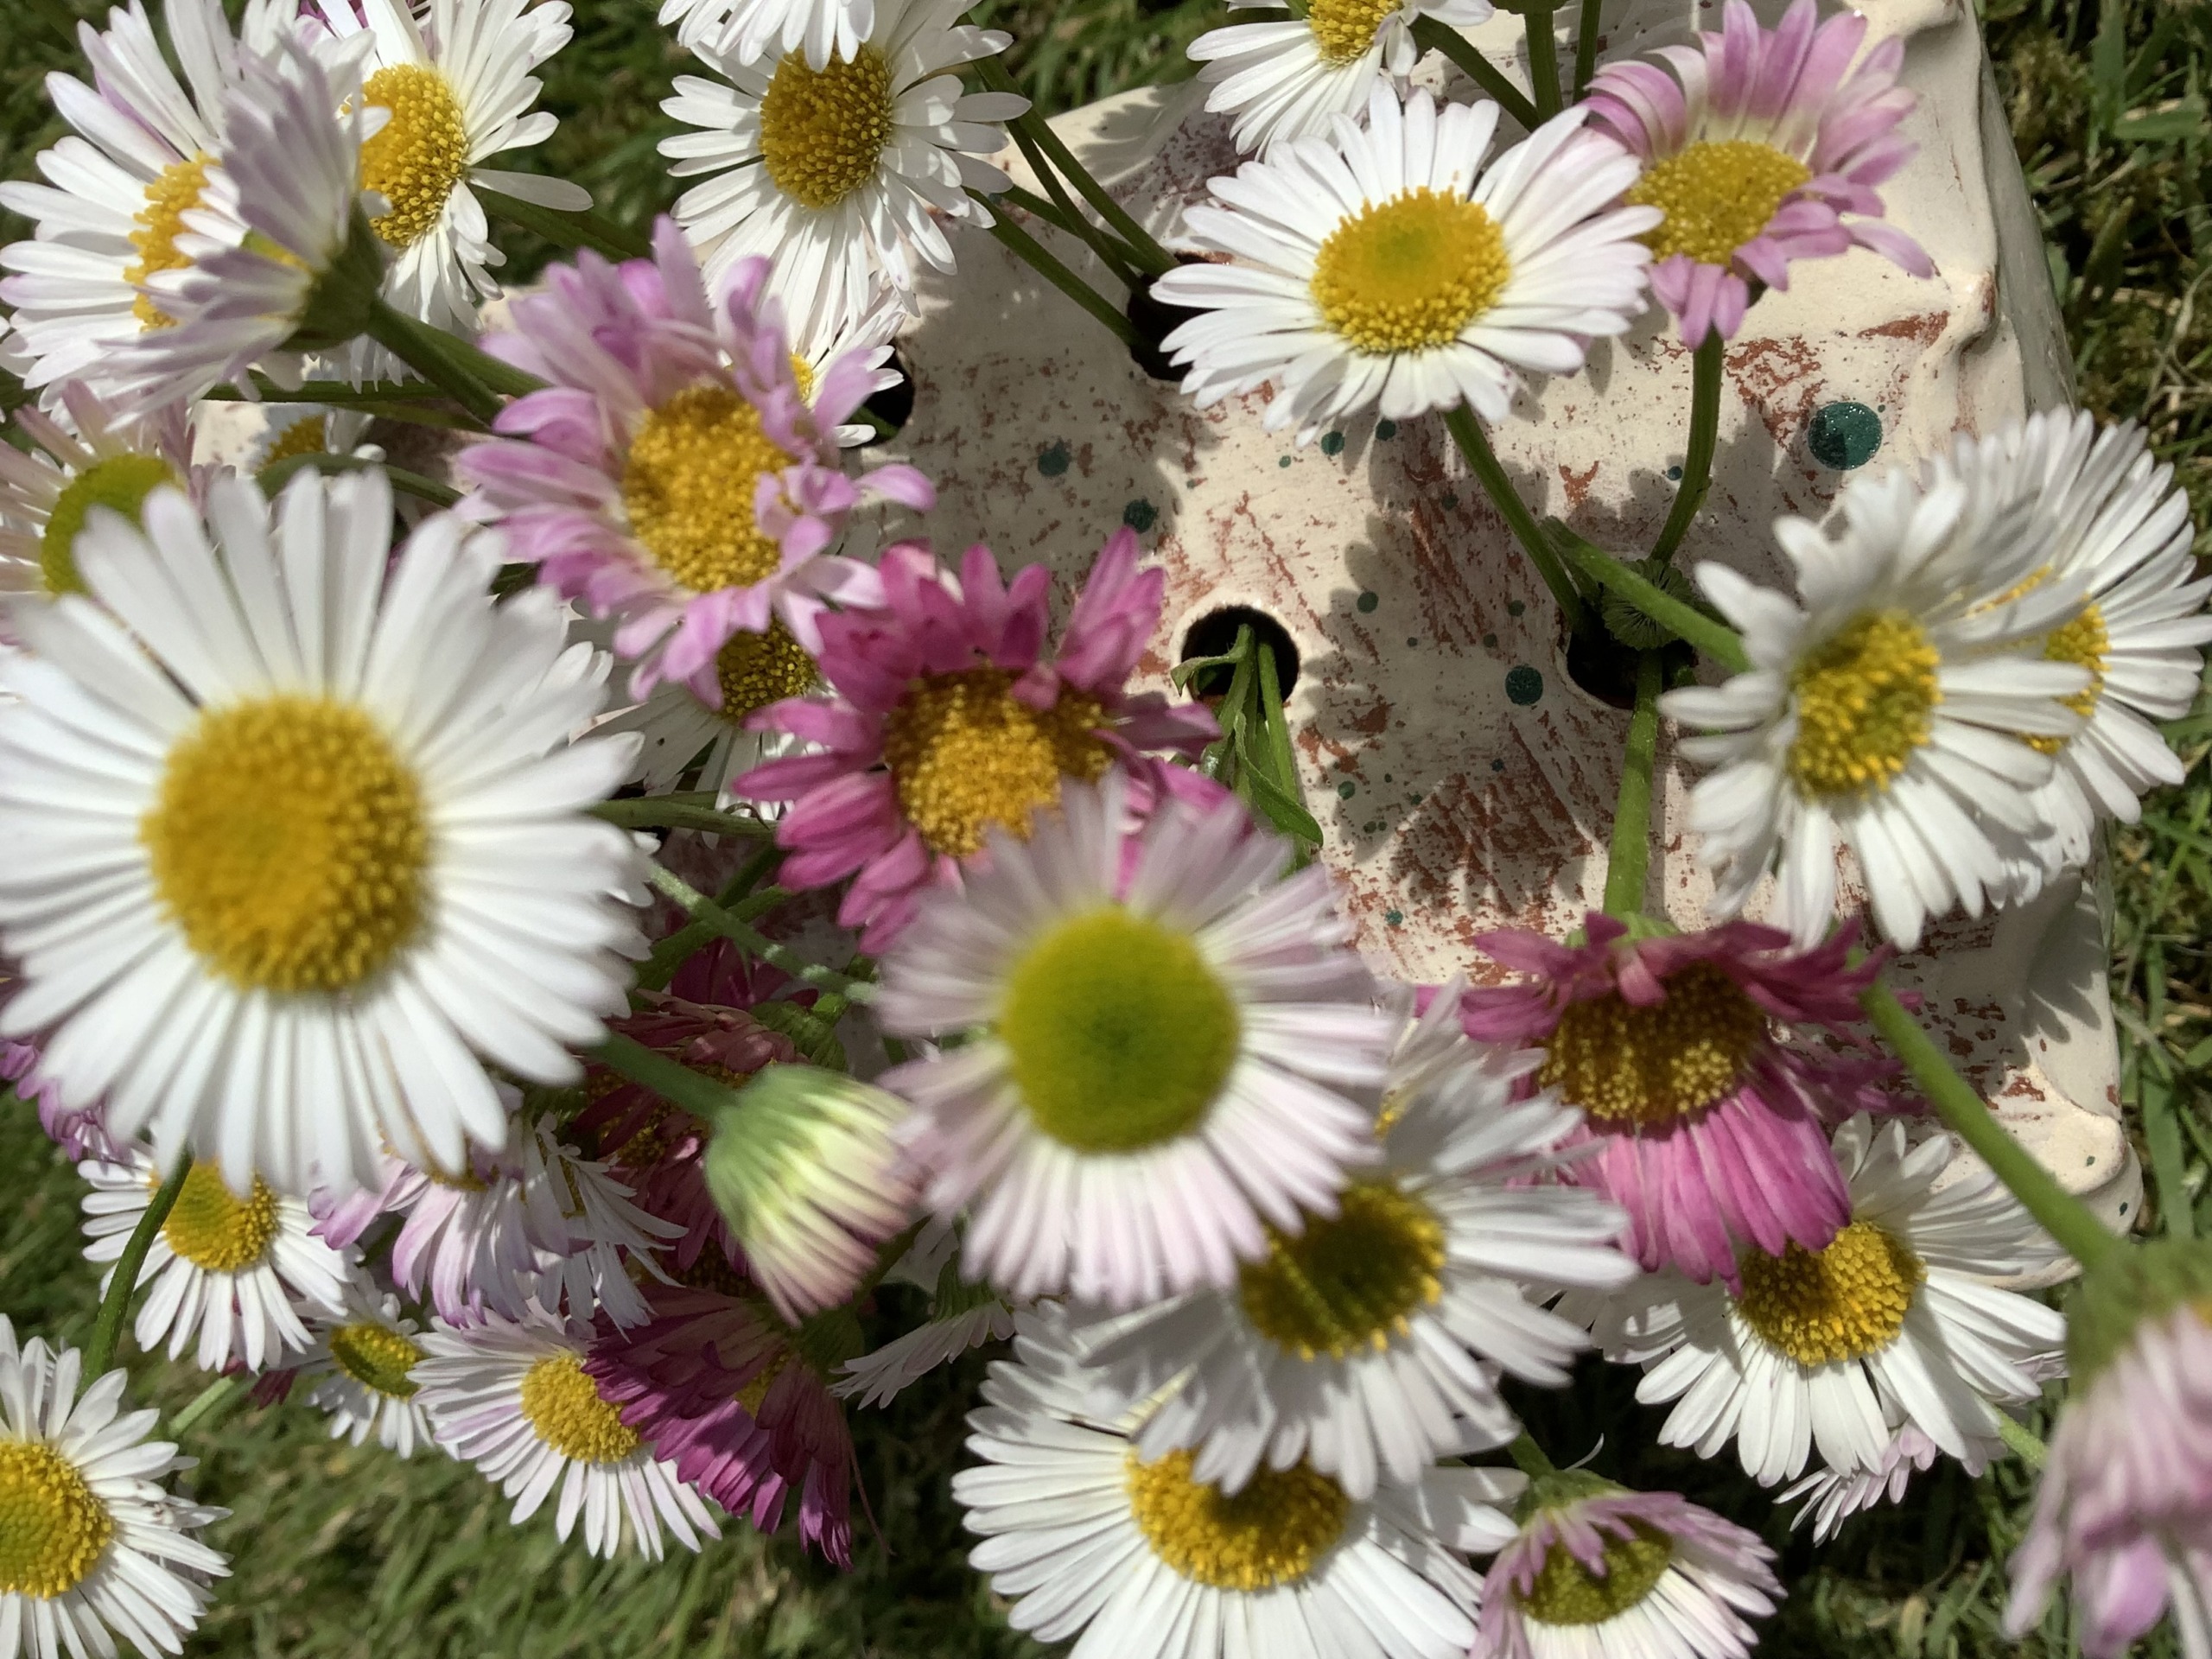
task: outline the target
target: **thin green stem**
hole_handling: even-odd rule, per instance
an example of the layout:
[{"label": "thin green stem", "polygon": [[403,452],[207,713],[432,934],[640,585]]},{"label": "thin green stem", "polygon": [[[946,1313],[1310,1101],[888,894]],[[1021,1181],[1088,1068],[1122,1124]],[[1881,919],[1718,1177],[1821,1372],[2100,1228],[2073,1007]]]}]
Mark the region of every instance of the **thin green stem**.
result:
[{"label": "thin green stem", "polygon": [[99,1310],[93,1332],[85,1351],[83,1376],[95,1381],[111,1368],[124,1322],[143,1263],[154,1238],[164,1224],[194,1160],[188,1150],[181,1154],[176,1166],[154,1194],[124,1247]]},{"label": "thin green stem", "polygon": [[1073,223],[1053,202],[1017,185],[1009,185],[1004,191],[995,194],[990,199],[995,205],[1002,202],[1013,204],[1035,218],[1071,234],[1077,234]]},{"label": "thin green stem", "polygon": [[1675,632],[1698,650],[1736,673],[1746,671],[1751,665],[1740,637],[1734,631],[1683,601],[1666,593],[1647,578],[1569,531],[1557,537],[1562,555],[1587,577],[1621,596],[1630,606]]},{"label": "thin green stem", "polygon": [[[1007,124],[1018,134],[1026,130],[1047,158],[1052,167],[1088,201],[1129,249],[1137,264],[1153,275],[1162,274],[1174,267],[1175,260],[1089,173],[1033,107]],[[1020,95],[1018,88],[999,59],[985,58],[976,67],[983,84],[991,90]]]},{"label": "thin green stem", "polygon": [[773,837],[775,825],[754,817],[720,810],[702,801],[690,801],[670,796],[604,801],[589,809],[594,815],[625,829],[664,828],[753,839]]},{"label": "thin green stem", "polygon": [[594,1053],[594,1058],[623,1077],[709,1123],[737,1103],[737,1091],[657,1052],[621,1033],[613,1033]]},{"label": "thin green stem", "polygon": [[1651,556],[1662,563],[1670,560],[1688,532],[1709,490],[1716,444],[1720,393],[1725,376],[1724,345],[1717,331],[1710,331],[1694,353],[1691,420],[1681,480]]},{"label": "thin green stem", "polygon": [[1140,345],[1140,334],[1123,312],[1091,287],[1003,214],[995,213],[989,232],[1012,252],[1110,330],[1132,349]]},{"label": "thin green stem", "polygon": [[1574,60],[1573,99],[1579,102],[1584,96],[1594,73],[1599,38],[1602,24],[1602,0],[1581,0],[1578,19]]},{"label": "thin green stem", "polygon": [[354,409],[382,419],[449,429],[482,431],[485,423],[458,410],[434,407],[427,400],[441,397],[435,388],[416,382],[379,381],[356,388],[343,381],[308,380],[297,388],[286,389],[256,372],[251,393],[229,385],[219,385],[203,395],[210,401],[249,402],[286,404],[315,404],[337,409]]},{"label": "thin green stem", "polygon": [[1554,8],[1548,4],[1531,4],[1522,14],[1535,104],[1540,118],[1548,118],[1559,113],[1562,106],[1560,79],[1556,42],[1553,27]]},{"label": "thin green stem", "polygon": [[441,331],[406,316],[379,298],[373,302],[368,331],[370,337],[392,353],[445,395],[461,405],[473,417],[487,424],[496,418],[502,406],[499,398],[448,346],[460,344]]},{"label": "thin green stem", "polygon": [[2064,1192],[2052,1175],[1996,1119],[1978,1091],[1961,1077],[1920,1024],[1885,986],[1878,982],[1862,994],[1861,1003],[1873,1026],[1904,1065],[1943,1122],[1975,1152],[2052,1237],[2086,1269],[2126,1247],[2079,1199]]},{"label": "thin green stem", "polygon": [[210,1383],[174,1416],[166,1426],[166,1432],[173,1439],[180,1439],[195,1426],[227,1406],[245,1386],[237,1377],[223,1376]]},{"label": "thin green stem", "polygon": [[[761,844],[717,896],[715,903],[742,920],[750,921],[773,910],[793,895],[774,886],[756,893],[752,891],[764,874],[779,861],[783,850],[772,842]],[[635,977],[640,989],[664,990],[690,957],[720,936],[712,926],[694,920],[658,941]]]},{"label": "thin green stem", "polygon": [[1549,1458],[1524,1429],[1510,1444],[1507,1449],[1516,1465],[1534,1480],[1557,1475],[1559,1471]]},{"label": "thin green stem", "polygon": [[1464,403],[1446,412],[1446,424],[1474,474],[1507,523],[1559,606],[1571,634],[1587,632],[1591,622],[1581,597],[1532,513],[1515,489],[1495,455],[1477,417]]},{"label": "thin green stem", "polygon": [[332,474],[365,471],[382,471],[395,489],[448,509],[461,499],[460,492],[415,472],[360,457],[318,451],[288,456],[264,468],[257,479],[264,492],[273,498],[296,473],[307,469]]},{"label": "thin green stem", "polygon": [[1541,123],[1536,106],[1483,53],[1457,30],[1431,16],[1417,17],[1413,29],[1414,41],[1421,49],[1440,51],[1524,129],[1532,130]]},{"label": "thin green stem", "polygon": [[587,247],[617,261],[651,257],[649,240],[591,209],[578,211],[563,210],[527,201],[476,184],[471,188],[489,211],[550,242],[565,248]]},{"label": "thin green stem", "polygon": [[[1092,223],[1068,196],[1065,184],[1049,165],[1033,133],[1018,122],[1010,130],[1017,145],[1052,199],[1052,212],[1040,217],[1084,242],[1125,287],[1134,289],[1140,279],[1131,264],[1132,251]],[[1021,196],[1036,200],[1032,194],[1022,190]]]},{"label": "thin green stem", "polygon": [[769,938],[733,912],[722,909],[663,866],[649,866],[648,879],[656,888],[679,905],[696,920],[736,944],[747,952],[818,988],[838,992],[852,1002],[871,1001],[876,994],[874,986],[808,961],[785,946]]},{"label": "thin green stem", "polygon": [[1999,1411],[1997,1414],[1999,1434],[2004,1444],[2033,1470],[2042,1470],[2047,1459],[2048,1448],[2045,1443],[2031,1431]]},{"label": "thin green stem", "polygon": [[1661,654],[1644,651],[1637,659],[1636,701],[1624,748],[1623,767],[1610,842],[1604,906],[1607,915],[1624,921],[1643,910],[1647,882],[1649,846],[1649,809],[1658,726],[1657,700],[1662,683]]}]

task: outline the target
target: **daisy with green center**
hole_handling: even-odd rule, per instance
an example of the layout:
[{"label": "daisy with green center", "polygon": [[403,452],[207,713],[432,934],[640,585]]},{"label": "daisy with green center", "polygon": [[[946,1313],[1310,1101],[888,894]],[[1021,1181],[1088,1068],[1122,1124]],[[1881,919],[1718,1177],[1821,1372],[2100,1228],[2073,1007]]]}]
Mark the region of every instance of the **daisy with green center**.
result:
[{"label": "daisy with green center", "polygon": [[403,1458],[410,1458],[417,1444],[431,1444],[430,1427],[412,1371],[425,1357],[416,1322],[401,1315],[397,1297],[376,1287],[357,1271],[346,1281],[341,1310],[313,1319],[314,1342],[296,1364],[299,1382],[308,1387],[307,1400],[328,1415],[331,1437],[360,1446],[371,1438]]},{"label": "daisy with green center", "polygon": [[230,1513],[179,1498],[161,1484],[162,1478],[195,1465],[171,1443],[148,1440],[161,1414],[155,1410],[120,1411],[129,1378],[123,1369],[111,1370],[79,1394],[83,1357],[76,1349],[51,1350],[38,1338],[19,1346],[10,1320],[0,1315],[0,1650],[10,1659],[77,1659],[116,1654],[118,1637],[148,1658],[178,1652],[208,1605],[207,1579],[228,1575],[227,1558],[190,1535]]},{"label": "daisy with green center", "polygon": [[1826,936],[1837,914],[1839,846],[1854,854],[1876,925],[1902,948],[1916,945],[1925,924],[1961,905],[1970,916],[2010,893],[2044,824],[2035,795],[2052,777],[2052,749],[2082,728],[2082,716],[2064,704],[2088,689],[2088,670],[2045,655],[2046,640],[2081,609],[2082,577],[2036,578],[2060,552],[2058,521],[1990,480],[1936,470],[1922,480],[1903,470],[1847,486],[1840,499],[1840,534],[1792,517],[1777,522],[1775,537],[1796,569],[1802,598],[1796,601],[1710,561],[1694,573],[1705,594],[1741,635],[1751,667],[1719,685],[1688,687],[1662,696],[1662,712],[1700,734],[1681,740],[1684,758],[1714,768],[1693,788],[1688,813],[1705,862],[1721,870],[1713,908],[1725,915],[1741,910],[1770,869],[1776,874],[1769,918],[1808,949]]},{"label": "daisy with green center", "polygon": [[418,1341],[426,1356],[410,1374],[439,1444],[452,1456],[472,1464],[515,1501],[510,1521],[519,1527],[556,1494],[556,1532],[565,1541],[582,1519],[584,1546],[592,1556],[612,1557],[626,1536],[645,1560],[658,1560],[664,1552],[664,1531],[694,1553],[721,1531],[697,1491],[678,1477],[674,1463],[658,1459],[582,1368],[589,1346],[588,1327],[572,1326],[532,1306],[519,1320],[492,1313],[480,1324],[457,1329],[439,1319]]},{"label": "daisy with green center", "polygon": [[1370,404],[1395,421],[1465,404],[1487,422],[1503,421],[1523,376],[1580,371],[1592,339],[1624,334],[1643,308],[1643,274],[1649,253],[1636,238],[1658,221],[1655,209],[1618,205],[1637,173],[1634,161],[1614,142],[1584,129],[1585,111],[1570,109],[1485,164],[1500,115],[1495,103],[1438,105],[1425,90],[1406,99],[1381,86],[1370,97],[1364,129],[1346,116],[1332,117],[1332,137],[1298,138],[1208,184],[1215,201],[1186,211],[1189,248],[1231,261],[1185,264],[1155,282],[1157,300],[1201,312],[1163,340],[1198,408],[1272,385],[1263,418],[1269,430],[1294,425],[1300,443]]},{"label": "daisy with green center", "polygon": [[1003,192],[1007,177],[981,158],[1005,146],[1004,123],[1027,110],[1027,100],[1008,93],[963,92],[960,67],[1004,51],[1011,36],[961,23],[964,0],[875,0],[871,28],[855,47],[815,63],[798,49],[759,62],[702,45],[697,54],[722,79],[679,75],[664,111],[696,130],[662,141],[677,178],[711,175],[678,199],[676,215],[702,257],[710,284],[754,255],[771,261],[771,289],[791,318],[792,340],[801,351],[864,315],[880,283],[910,297],[918,282],[916,261],[950,274],[955,259],[938,215],[988,226],[990,213],[969,192]]},{"label": "daisy with green center", "polygon": [[623,952],[644,947],[625,901],[639,857],[632,838],[583,810],[613,789],[632,758],[624,742],[569,740],[601,702],[606,659],[566,646],[563,609],[550,592],[491,598],[500,548],[448,514],[429,518],[393,554],[391,490],[380,472],[296,478],[273,507],[249,480],[225,477],[210,486],[207,525],[179,492],[159,488],[146,500],[144,530],[99,513],[75,545],[87,594],[14,607],[29,651],[4,668],[15,699],[0,711],[0,932],[24,980],[0,1014],[8,1033],[47,1032],[40,1066],[72,1104],[105,1098],[107,1127],[118,1140],[149,1133],[164,1168],[191,1147],[243,1191],[257,1174],[286,1193],[376,1181],[387,1148],[421,1167],[465,1172],[468,1145],[505,1145],[508,1112],[476,1054],[533,1082],[567,1084],[623,1000]]},{"label": "daisy with green center", "polygon": [[391,254],[383,292],[397,309],[445,329],[474,332],[477,303],[499,294],[488,269],[502,263],[473,185],[550,208],[579,212],[592,206],[589,192],[566,180],[484,166],[493,156],[540,143],[557,128],[555,116],[532,108],[541,86],[531,73],[569,41],[570,7],[560,0],[430,0],[419,16],[404,0],[315,0],[315,10],[339,42],[368,35],[362,97],[367,106],[390,111],[384,126],[361,147],[359,183],[382,198],[385,210],[370,222]]},{"label": "daisy with green center", "polygon": [[[16,411],[15,423],[27,442],[22,448],[0,443],[0,592],[56,594],[84,591],[73,552],[76,538],[94,508],[109,508],[135,520],[151,491],[163,484],[203,493],[207,477],[189,467],[193,435],[185,405],[171,405],[134,419],[120,416],[79,380],[58,387],[59,410],[51,413],[27,404]],[[0,638],[10,638],[4,617],[0,617]]]},{"label": "daisy with green center", "polygon": [[1652,291],[1677,319],[1686,343],[1734,336],[1753,297],[1752,283],[1784,290],[1790,262],[1868,247],[1916,276],[1933,276],[1934,266],[1915,240],[1886,222],[1878,187],[1894,176],[1916,151],[1896,130],[1915,107],[1915,94],[1897,86],[1905,39],[1892,35],[1859,57],[1868,20],[1852,12],[1819,22],[1816,0],[1796,0],[1775,29],[1763,28],[1745,0],[1728,0],[1720,33],[1699,32],[1696,47],[1665,48],[1656,54],[1674,73],[1640,60],[1608,65],[1592,80],[1586,105],[1594,120],[1630,149],[1645,168],[1625,199],[1663,211],[1664,219],[1646,238],[1653,251]]},{"label": "daisy with green center", "polygon": [[1333,1217],[1348,1179],[1380,1161],[1372,1119],[1394,1023],[1380,1008],[1319,865],[1282,878],[1290,849],[1255,827],[1233,797],[1205,810],[1170,799],[1130,836],[1125,779],[1110,771],[1098,785],[1070,783],[1026,842],[995,829],[963,891],[932,890],[883,963],[878,1018],[894,1037],[965,1037],[961,1045],[894,1069],[880,1080],[917,1107],[902,1133],[925,1177],[922,1202],[944,1217],[966,1209],[965,1274],[1022,1298],[1071,1291],[1084,1300],[1126,1309],[1204,1286],[1234,1287],[1241,1263],[1261,1262],[1311,1216]]},{"label": "daisy with green center", "polygon": [[[2058,1252],[2008,1191],[1980,1165],[1940,1185],[1956,1153],[1951,1138],[1940,1133],[1914,1144],[1900,1120],[1878,1127],[1862,1115],[1839,1129],[1834,1148],[1852,1193],[1852,1220],[1821,1251],[1790,1244],[1780,1257],[1750,1249],[1739,1255],[1740,1287],[1691,1285],[1670,1272],[1649,1278],[1599,1313],[1597,1332],[1609,1357],[1647,1367],[1637,1398],[1648,1405],[1676,1401],[1660,1440],[1712,1458],[1733,1440],[1744,1470],[1765,1485],[1800,1475],[1814,1449],[1835,1472],[1882,1471],[1896,1432],[1910,1424],[1948,1456],[1973,1459],[1998,1434],[2000,1408],[2035,1401],[2065,1336],[2064,1319],[2038,1300],[1996,1285],[2051,1267]],[[1561,1312],[1587,1311],[1591,1302],[1569,1297]]]},{"label": "daisy with green center", "polygon": [[1551,1290],[1616,1290],[1635,1275],[1635,1265],[1611,1246],[1625,1217],[1595,1192],[1542,1180],[1580,1116],[1550,1093],[1516,1103],[1516,1086],[1539,1062],[1535,1051],[1479,1048],[1459,1034],[1456,984],[1402,1035],[1386,1087],[1380,1166],[1359,1172],[1337,1198],[1334,1215],[1307,1217],[1295,1234],[1269,1229],[1268,1254],[1241,1267],[1233,1289],[1206,1288],[1102,1324],[1084,1334],[1089,1356],[1123,1401],[1154,1402],[1135,1440],[1147,1461],[1192,1452],[1192,1476],[1232,1493],[1302,1461],[1361,1500],[1385,1483],[1412,1485],[1437,1459],[1504,1445],[1520,1427],[1496,1389],[1500,1368],[1525,1382],[1559,1387],[1586,1338],[1581,1329],[1539,1305]]},{"label": "daisy with green center", "polygon": [[1077,1637],[1071,1659],[1314,1659],[1357,1654],[1374,1659],[1464,1659],[1473,1637],[1479,1582],[1454,1552],[1495,1550],[1512,1538],[1513,1524],[1497,1506],[1519,1494],[1524,1478],[1512,1471],[1446,1466],[1425,1469],[1416,1483],[1358,1498],[1305,1462],[1262,1471],[1234,1496],[1195,1478],[1187,1452],[1146,1462],[1134,1438],[1141,1414],[1096,1410],[1097,1374],[1081,1364],[1056,1312],[1047,1309],[1020,1316],[1014,1362],[994,1363],[967,1444],[982,1462],[954,1476],[951,1490],[971,1531],[983,1535],[969,1560],[1010,1603],[1008,1623],[1048,1643]]},{"label": "daisy with green center", "polygon": [[[139,1347],[179,1357],[197,1337],[196,1362],[203,1370],[222,1371],[236,1359],[253,1372],[261,1370],[312,1344],[301,1312],[335,1313],[344,1306],[346,1258],[311,1232],[313,1222],[305,1205],[253,1177],[243,1192],[232,1191],[213,1163],[194,1162],[138,1271],[137,1286],[151,1287],[137,1308],[134,1331]],[[78,1167],[92,1189],[83,1198],[88,1261],[115,1263],[162,1183],[162,1172],[144,1153],[133,1150],[125,1163],[83,1162]],[[114,1271],[111,1266],[102,1282],[103,1296]]]}]

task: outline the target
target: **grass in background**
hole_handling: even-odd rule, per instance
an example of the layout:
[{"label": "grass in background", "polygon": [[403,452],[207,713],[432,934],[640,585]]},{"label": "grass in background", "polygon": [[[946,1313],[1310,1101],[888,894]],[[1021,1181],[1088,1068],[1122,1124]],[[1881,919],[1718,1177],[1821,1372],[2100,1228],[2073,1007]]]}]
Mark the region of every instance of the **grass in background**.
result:
[{"label": "grass in background", "polygon": [[[466,1467],[330,1443],[310,1408],[237,1408],[191,1431],[197,1495],[235,1511],[210,1536],[238,1558],[191,1654],[325,1659],[629,1658],[655,1653],[730,1659],[1019,1659],[1044,1650],[1006,1630],[960,1557],[958,1519],[944,1491],[980,1364],[972,1360],[950,1379],[856,1420],[859,1456],[882,1542],[861,1539],[855,1573],[842,1576],[741,1525],[696,1558],[596,1564],[555,1541],[547,1515],[512,1529],[503,1501]],[[2212,225],[2204,198],[2212,6],[2152,0],[1984,0],[1992,55],[2046,235],[2086,405],[2104,420],[2141,420],[2190,489],[2200,526],[2212,521]],[[1765,1652],[1830,1659],[2071,1659],[2077,1650],[2062,1609],[2018,1647],[1999,1634],[2005,1560],[2024,1527],[2029,1478],[2009,1459],[1974,1482],[1949,1465],[1918,1484],[1910,1511],[1877,1511],[1817,1553],[1731,1465],[1704,1464],[1650,1443],[1660,1415],[1633,1403],[1633,1376],[1592,1364],[1569,1394],[1523,1391],[1520,1403],[1544,1441],[1569,1457],[1605,1439],[1597,1466],[1630,1482],[1677,1488],[1766,1531],[1784,1554],[1792,1597],[1766,1630]],[[2212,1064],[2212,713],[2200,712],[2174,733],[2190,773],[2114,841],[2114,988],[2126,1059],[2126,1095],[2163,1225],[2212,1230],[2212,1131],[2204,1080]],[[654,0],[577,0],[575,43],[547,69],[545,103],[563,122],[538,165],[582,181],[618,219],[641,227],[674,199],[654,146],[671,126],[657,108],[683,60],[653,22]],[[1181,48],[1224,15],[1214,1],[984,0],[983,20],[1016,34],[1014,75],[1049,111],[1187,70]],[[76,1179],[18,1104],[0,1105],[0,1305],[23,1332],[80,1344],[90,1332],[96,1276],[79,1254]],[[59,135],[38,87],[48,70],[77,68],[73,20],[105,9],[86,0],[0,0],[0,177],[29,175],[35,152]],[[188,1367],[134,1357],[143,1395],[173,1414],[205,1381]],[[520,236],[505,240],[512,276],[534,272],[550,251]],[[2171,1659],[2164,1632],[2143,1645],[2144,1659]],[[26,228],[0,215],[0,240]]]}]

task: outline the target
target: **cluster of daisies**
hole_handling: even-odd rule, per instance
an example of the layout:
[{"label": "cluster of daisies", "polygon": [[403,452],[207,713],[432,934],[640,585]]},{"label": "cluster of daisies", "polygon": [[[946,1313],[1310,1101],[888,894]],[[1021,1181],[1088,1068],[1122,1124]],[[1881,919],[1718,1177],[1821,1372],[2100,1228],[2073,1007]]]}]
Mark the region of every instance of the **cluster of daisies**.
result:
[{"label": "cluster of daisies", "polygon": [[[1208,703],[1140,687],[1166,585],[1122,529],[1072,595],[976,546],[954,566],[886,524],[929,521],[932,480],[869,453],[918,284],[1010,188],[988,158],[1035,124],[992,60],[1009,42],[939,0],[669,0],[662,16],[705,67],[670,100],[677,209],[632,256],[574,184],[491,164],[549,136],[533,74],[569,37],[559,0],[170,2],[159,33],[135,0],[48,88],[68,136],[0,196],[37,232],[0,251],[4,359],[30,391],[0,491],[0,1071],[78,1166],[106,1318],[84,1352],[0,1330],[0,1656],[176,1652],[227,1568],[115,1358],[118,1332],[397,1455],[458,1458],[594,1554],[699,1548],[736,1518],[850,1564],[858,1468],[848,1417],[996,1344],[955,1495],[1013,1624],[1086,1655],[1742,1659],[1782,1592],[1771,1548],[1734,1518],[1552,1462],[1521,1414],[1585,1363],[1635,1366],[1667,1444],[1735,1461],[1823,1536],[1945,1457],[1974,1471],[2018,1446],[2050,1382],[2073,1376],[2013,1607],[2023,1626],[2069,1575],[2093,1653],[2114,1654],[2171,1606],[2192,1659],[2212,1653],[2211,1267],[2189,1246],[2123,1247],[2045,1188],[1967,1160],[1920,1096],[1967,1087],[1885,1058],[1866,1022],[1890,956],[1938,917],[2031,899],[2178,767],[2155,726],[2187,706],[2211,634],[2182,499],[2133,431],[2041,416],[1845,494],[1834,525],[1779,524],[1798,598],[1707,563],[1678,617],[1732,673],[1664,696],[1700,763],[1691,819],[1721,880],[1712,925],[1687,933],[1622,904],[1565,938],[1491,932],[1445,986],[1393,985],[1363,962],[1329,869],[1290,840]],[[1771,29],[1732,3],[1719,33],[1598,73],[1581,98],[1438,99],[1407,77],[1488,6],[1318,0],[1192,48],[1249,161],[1180,214],[1153,297],[1194,314],[1164,338],[1190,395],[1310,435],[1355,409],[1447,418],[1472,462],[1529,376],[1567,374],[1657,303],[1694,347],[1729,336],[1795,260],[1863,248],[1926,272],[1878,191],[1908,161],[1900,46],[1801,0]],[[493,216],[582,247],[481,326],[497,287]],[[385,465],[367,413],[462,430],[449,481]],[[270,410],[249,454],[217,462],[210,410],[243,401]],[[2070,1321],[2022,1287],[2062,1276],[2075,1257],[2092,1287]]]}]

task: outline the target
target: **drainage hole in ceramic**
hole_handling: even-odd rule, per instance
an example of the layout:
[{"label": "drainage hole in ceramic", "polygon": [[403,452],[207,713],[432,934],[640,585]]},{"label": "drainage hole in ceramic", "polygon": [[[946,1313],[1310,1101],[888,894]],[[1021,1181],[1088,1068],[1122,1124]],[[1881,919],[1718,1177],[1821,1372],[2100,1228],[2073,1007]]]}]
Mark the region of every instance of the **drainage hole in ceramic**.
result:
[{"label": "drainage hole in ceramic", "polygon": [[[1211,612],[1192,623],[1185,634],[1179,660],[1225,656],[1235,651],[1241,629],[1250,626],[1257,641],[1272,652],[1281,693],[1287,698],[1298,681],[1300,655],[1287,629],[1273,617],[1251,607],[1234,606]],[[1190,690],[1198,696],[1218,696],[1229,691],[1232,671],[1218,665],[1204,671],[1193,678]]]}]

